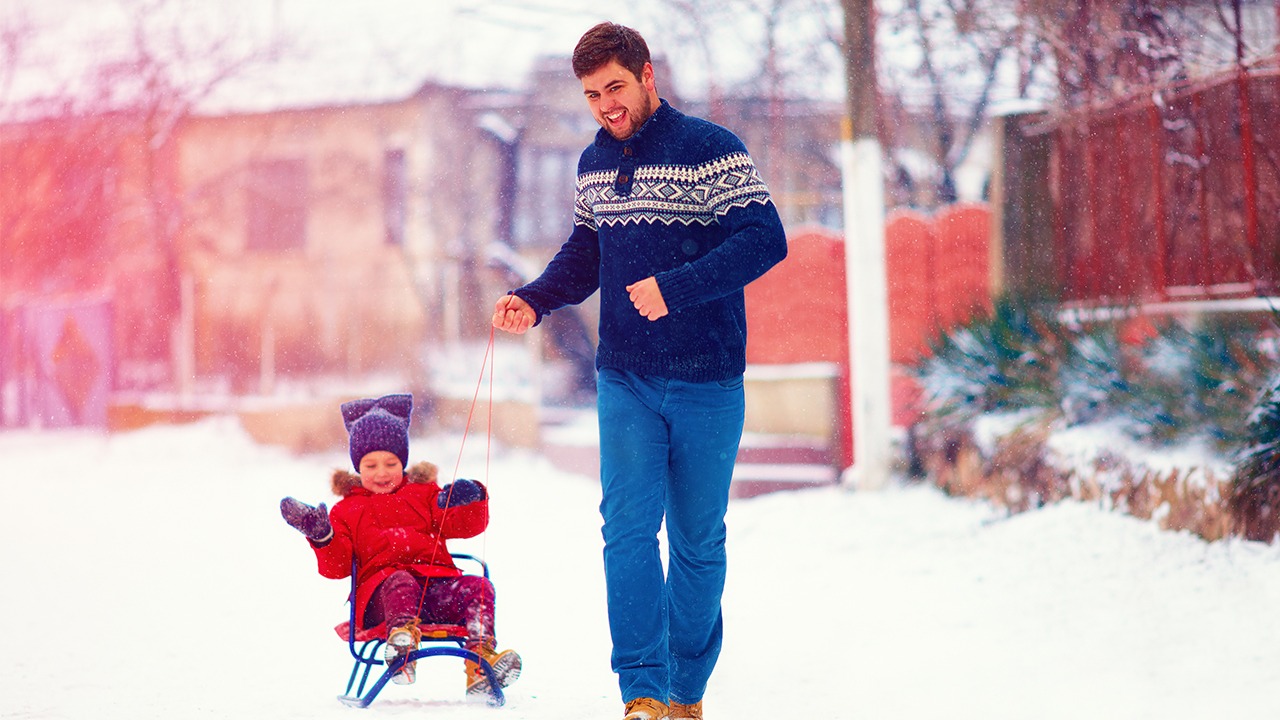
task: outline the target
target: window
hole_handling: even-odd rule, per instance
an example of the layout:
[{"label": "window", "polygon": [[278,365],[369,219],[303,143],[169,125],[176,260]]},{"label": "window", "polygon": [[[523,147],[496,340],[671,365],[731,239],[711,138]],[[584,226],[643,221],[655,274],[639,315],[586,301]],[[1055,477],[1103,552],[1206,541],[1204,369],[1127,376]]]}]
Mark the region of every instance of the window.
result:
[{"label": "window", "polygon": [[576,183],[577,151],[547,146],[530,149],[521,156],[517,167],[518,179],[518,198],[516,206],[519,210],[514,220],[514,234],[517,245],[524,247],[558,247],[572,228],[574,198]]},{"label": "window", "polygon": [[387,245],[403,246],[405,242],[408,186],[406,155],[404,149],[391,149],[384,152],[382,194]]},{"label": "window", "polygon": [[250,162],[247,189],[247,246],[249,250],[280,251],[305,248],[308,201],[308,187],[305,162],[299,159],[275,159]]}]

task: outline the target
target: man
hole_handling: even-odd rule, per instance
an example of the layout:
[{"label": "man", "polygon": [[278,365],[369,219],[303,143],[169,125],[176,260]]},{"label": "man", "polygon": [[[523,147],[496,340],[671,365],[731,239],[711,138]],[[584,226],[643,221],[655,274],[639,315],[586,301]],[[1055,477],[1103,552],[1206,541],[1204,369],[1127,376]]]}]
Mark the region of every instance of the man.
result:
[{"label": "man", "polygon": [[[601,292],[597,376],[604,552],[613,670],[618,673],[626,720],[702,717],[702,697],[722,644],[721,600],[726,572],[725,523],[731,477],[743,427],[746,326],[743,288],[786,256],[785,234],[771,197],[740,140],[724,128],[679,112],[658,96],[647,44],[635,30],[604,22],[586,32],[574,50],[573,67],[592,113],[602,128],[579,160],[573,232],[539,278],[497,301],[492,324],[505,331],[522,334],[552,311]],[[664,578],[657,536],[665,516],[669,548],[668,572]]]}]

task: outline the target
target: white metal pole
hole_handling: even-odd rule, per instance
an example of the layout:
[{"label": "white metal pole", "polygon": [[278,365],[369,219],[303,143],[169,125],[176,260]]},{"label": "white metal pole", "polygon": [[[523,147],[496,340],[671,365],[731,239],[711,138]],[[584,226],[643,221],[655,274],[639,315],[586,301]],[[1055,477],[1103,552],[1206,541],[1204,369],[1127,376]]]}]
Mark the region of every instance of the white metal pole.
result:
[{"label": "white metal pole", "polygon": [[854,140],[847,124],[842,144],[842,163],[846,281],[848,304],[854,463],[845,473],[844,483],[856,489],[879,490],[888,483],[891,466],[891,411],[887,279],[884,239],[885,229],[882,154],[879,142],[873,135]]}]

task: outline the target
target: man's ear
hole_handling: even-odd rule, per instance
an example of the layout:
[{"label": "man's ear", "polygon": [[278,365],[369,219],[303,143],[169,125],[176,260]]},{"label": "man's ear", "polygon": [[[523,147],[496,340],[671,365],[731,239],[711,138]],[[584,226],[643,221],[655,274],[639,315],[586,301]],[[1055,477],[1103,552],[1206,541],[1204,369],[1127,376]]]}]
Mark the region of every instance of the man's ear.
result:
[{"label": "man's ear", "polygon": [[643,85],[647,91],[656,92],[655,76],[653,67],[650,62],[646,62],[642,70],[641,79]]}]

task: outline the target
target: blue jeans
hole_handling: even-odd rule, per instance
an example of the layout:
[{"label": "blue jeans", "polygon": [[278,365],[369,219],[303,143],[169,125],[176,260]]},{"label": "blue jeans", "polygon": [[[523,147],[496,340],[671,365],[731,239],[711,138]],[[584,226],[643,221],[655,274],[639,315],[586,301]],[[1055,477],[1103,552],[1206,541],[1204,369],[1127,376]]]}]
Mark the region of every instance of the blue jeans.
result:
[{"label": "blue jeans", "polygon": [[[610,628],[613,642],[612,667],[617,674],[624,703],[641,696],[690,703],[701,700],[720,651],[722,636],[721,600],[726,575],[725,519],[734,464],[743,429],[745,406],[742,378],[698,384],[606,369],[599,370],[598,382],[604,557]],[[669,566],[664,577],[657,535],[666,515]]]}]

